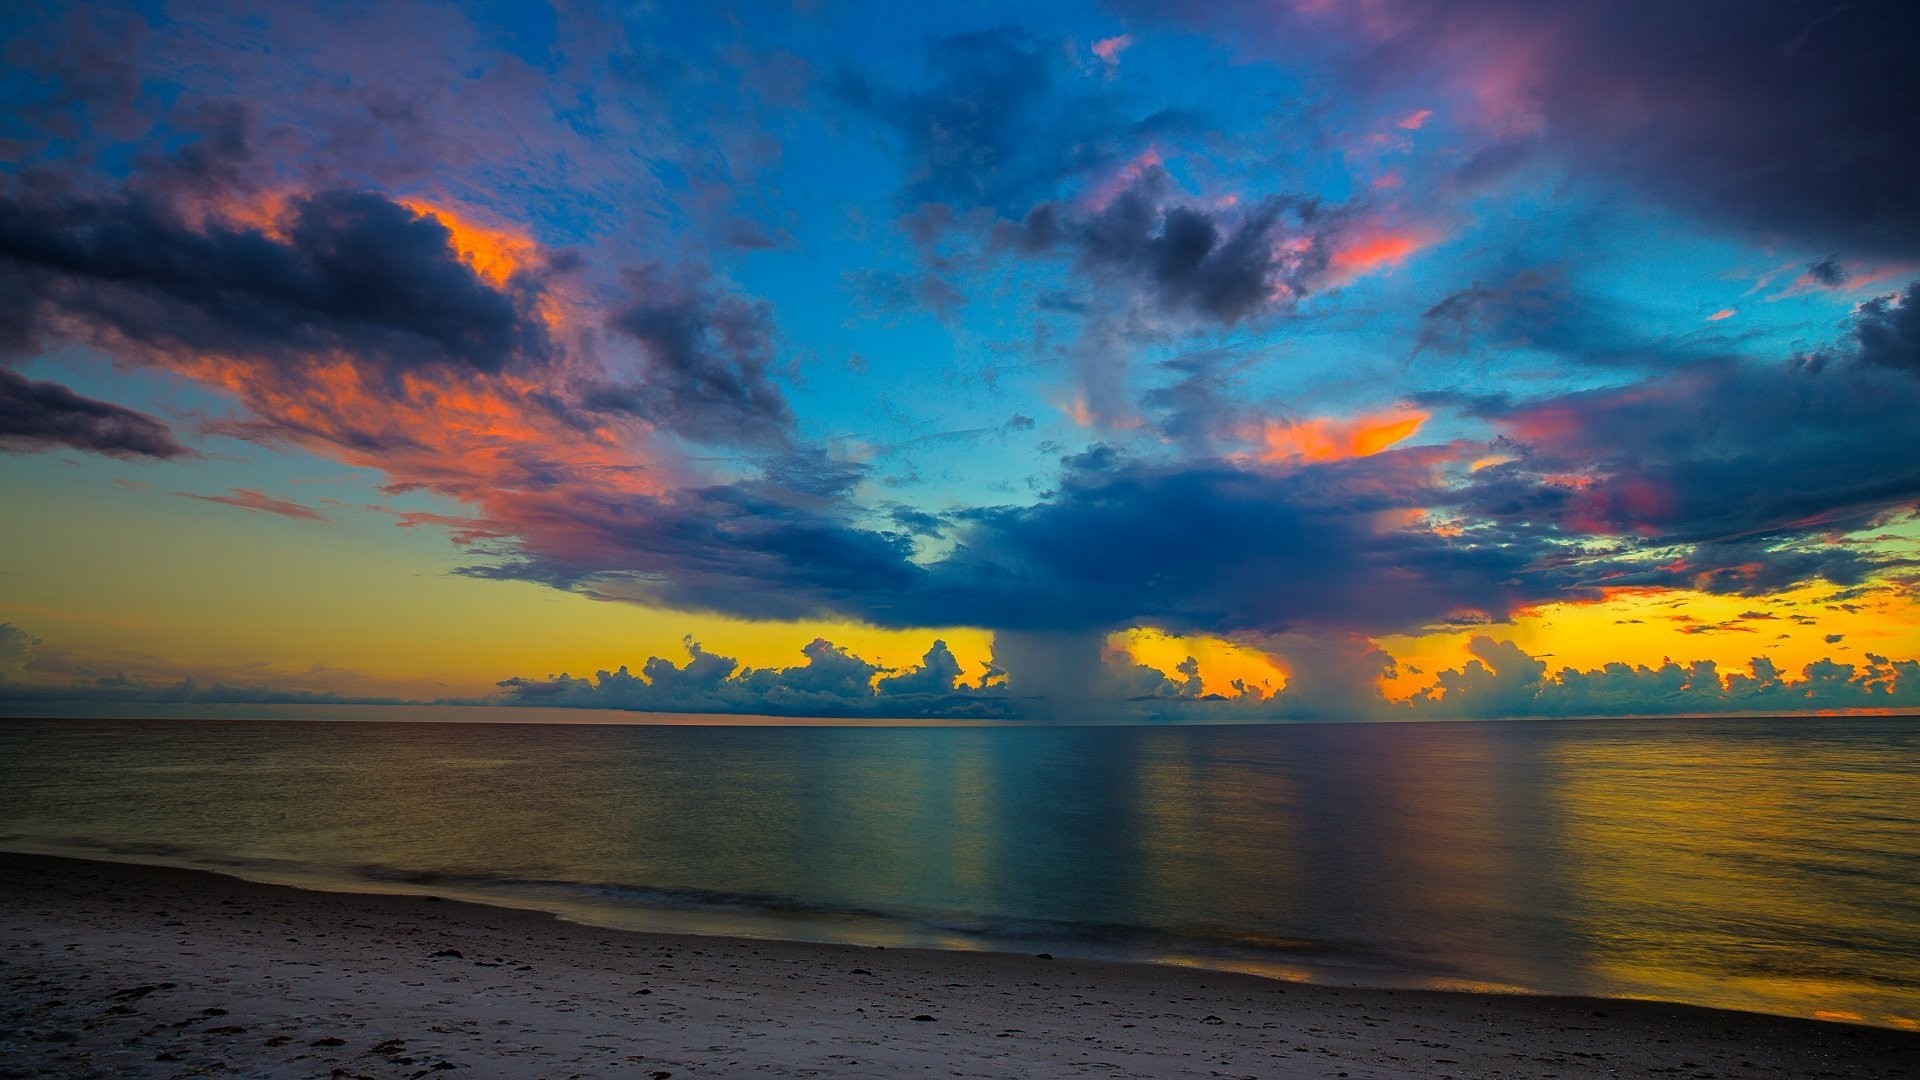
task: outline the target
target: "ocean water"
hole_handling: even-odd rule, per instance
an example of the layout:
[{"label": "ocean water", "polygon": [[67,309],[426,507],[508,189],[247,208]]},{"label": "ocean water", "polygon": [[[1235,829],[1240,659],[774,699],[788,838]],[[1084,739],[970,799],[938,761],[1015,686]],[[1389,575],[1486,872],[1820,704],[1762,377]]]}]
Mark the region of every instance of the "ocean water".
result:
[{"label": "ocean water", "polygon": [[1219,967],[1317,981],[1647,997],[1911,1028],[1920,1016],[1920,720],[1895,717],[1180,727],[583,726],[231,720],[0,720],[0,847],[207,867],[259,879],[333,888],[422,892],[544,909],[609,926],[1138,959]]}]

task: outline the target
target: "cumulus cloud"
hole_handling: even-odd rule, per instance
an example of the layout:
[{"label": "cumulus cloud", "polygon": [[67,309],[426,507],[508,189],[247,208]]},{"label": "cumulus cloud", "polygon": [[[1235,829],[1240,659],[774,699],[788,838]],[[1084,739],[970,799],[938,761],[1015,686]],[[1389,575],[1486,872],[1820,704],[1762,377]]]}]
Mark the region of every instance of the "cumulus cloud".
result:
[{"label": "cumulus cloud", "polygon": [[1795,712],[1818,709],[1905,708],[1920,704],[1920,662],[1873,657],[1863,666],[1823,659],[1804,665],[1796,679],[1765,658],[1754,658],[1746,671],[1720,672],[1712,661],[1696,661],[1685,666],[1670,660],[1654,667],[1616,663],[1585,671],[1568,668],[1549,673],[1548,665],[1509,642],[1479,635],[1468,646],[1474,657],[1464,668],[1439,672],[1437,686],[1414,697],[1402,707],[1413,714],[1477,717],[1556,715],[1580,716],[1668,715],[1725,712]]},{"label": "cumulus cloud", "polygon": [[619,709],[639,711],[830,717],[887,717],[1000,718],[1012,715],[1002,689],[955,683],[961,669],[943,641],[936,640],[917,669],[882,677],[883,669],[824,639],[816,639],[802,649],[806,662],[791,667],[754,669],[711,652],[689,637],[685,642],[689,657],[683,665],[661,657],[649,657],[637,675],[624,666],[583,679],[562,675],[536,680],[516,677],[500,682],[503,703],[527,705]]},{"label": "cumulus cloud", "polygon": [[36,649],[42,641],[21,628],[9,623],[0,623],[0,673],[19,672],[33,656]]},{"label": "cumulus cloud", "polygon": [[[1285,689],[1269,697],[1236,684],[1232,696],[1205,693],[1197,661],[1190,656],[1166,672],[1103,649],[1097,635],[1007,633],[996,636],[993,662],[978,682],[969,682],[945,642],[934,640],[917,667],[892,673],[822,638],[802,647],[803,663],[783,668],[751,668],[686,638],[683,661],[650,656],[637,673],[624,666],[587,677],[508,678],[496,695],[456,703],[680,713],[865,718],[1014,719],[1104,723],[1539,716],[1699,715],[1707,713],[1909,708],[1920,705],[1920,662],[1869,653],[1863,665],[1817,660],[1790,674],[1765,657],[1754,657],[1744,670],[1721,671],[1712,661],[1556,669],[1511,642],[1480,634],[1469,642],[1467,664],[1435,673],[1434,684],[1397,703],[1382,698],[1379,680],[1396,672],[1395,659],[1362,635],[1281,635],[1258,639],[1262,649],[1285,660],[1293,673]],[[265,681],[243,682],[150,672],[102,674],[69,658],[40,656],[42,641],[15,625],[0,623],[0,701],[16,706],[60,702],[171,704],[425,704],[394,697],[356,696]]]}]

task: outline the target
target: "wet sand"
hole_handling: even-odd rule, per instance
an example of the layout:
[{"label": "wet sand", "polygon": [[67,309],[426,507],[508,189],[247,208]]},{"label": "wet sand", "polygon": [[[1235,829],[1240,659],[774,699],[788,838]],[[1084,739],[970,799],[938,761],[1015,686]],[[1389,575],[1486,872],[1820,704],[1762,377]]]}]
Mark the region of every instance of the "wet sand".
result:
[{"label": "wet sand", "polygon": [[1920,1077],[1920,1033],[1645,1002],[1338,988],[1155,965],[621,932],[573,924],[542,914],[418,897],[315,892],[191,871],[22,855],[0,855],[0,1076],[489,1077],[950,1076],[1355,1077]]}]

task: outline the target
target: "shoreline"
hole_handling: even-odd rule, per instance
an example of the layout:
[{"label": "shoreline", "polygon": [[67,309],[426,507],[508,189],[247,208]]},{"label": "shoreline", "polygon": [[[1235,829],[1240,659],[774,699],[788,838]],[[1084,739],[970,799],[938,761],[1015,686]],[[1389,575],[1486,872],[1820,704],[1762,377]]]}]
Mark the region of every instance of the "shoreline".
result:
[{"label": "shoreline", "polygon": [[[1281,953],[1205,951],[1204,943],[1168,936],[1159,949],[1067,935],[1014,938],[983,929],[931,930],[911,916],[862,911],[808,911],[803,915],[757,910],[592,903],[558,897],[510,896],[462,882],[393,877],[350,877],[306,867],[212,866],[155,852],[122,853],[0,841],[0,861],[16,856],[199,873],[252,884],[343,896],[432,897],[481,907],[543,916],[592,929],[682,937],[1024,957],[1042,951],[1083,961],[1245,975],[1290,984],[1360,989],[1473,993],[1599,1001],[1629,1000],[1668,1001],[1652,997],[1633,998],[1552,991],[1451,971],[1422,971],[1386,962]],[[1680,1001],[1667,1002],[1793,1018],[1794,1014]],[[806,933],[808,924],[839,932]]]},{"label": "shoreline", "polygon": [[1657,1002],[1519,994],[1342,987],[1164,964],[674,934],[601,928],[543,912],[401,893],[316,891],[179,867],[0,853],[1,1075],[154,1075],[234,1069],[261,1076],[551,1075],[897,1075],[931,1068],[952,1075],[1438,1076],[1651,1074],[1905,1076],[1920,1068],[1920,1032]]}]

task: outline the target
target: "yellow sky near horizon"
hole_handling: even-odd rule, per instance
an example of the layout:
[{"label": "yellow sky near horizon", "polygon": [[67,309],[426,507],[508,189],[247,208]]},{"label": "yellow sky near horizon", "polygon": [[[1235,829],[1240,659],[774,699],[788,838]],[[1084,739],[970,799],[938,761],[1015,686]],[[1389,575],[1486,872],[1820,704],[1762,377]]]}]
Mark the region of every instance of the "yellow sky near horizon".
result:
[{"label": "yellow sky near horizon", "polygon": [[[973,683],[992,655],[993,633],[969,628],[885,630],[848,622],[757,622],[602,601],[528,582],[481,580],[452,573],[473,560],[432,529],[396,529],[391,515],[330,503],[324,524],[95,482],[37,487],[34,511],[0,520],[0,548],[9,555],[0,580],[0,618],[41,639],[40,662],[64,670],[165,681],[182,678],[415,698],[484,696],[501,680],[639,666],[654,655],[685,663],[684,636],[754,668],[802,664],[801,646],[821,636],[886,669],[915,667],[935,637],[946,641]],[[1505,623],[1376,640],[1400,664],[1399,676],[1382,687],[1395,700],[1432,684],[1439,669],[1463,667],[1474,635],[1511,640],[1551,668],[1714,660],[1725,673],[1763,655],[1790,673],[1821,657],[1860,665],[1869,651],[1904,659],[1920,654],[1920,604],[1909,587],[1887,583],[1839,603],[1830,584],[1757,599],[1677,591],[1620,591],[1600,603],[1545,603]],[[1169,674],[1187,655],[1197,658],[1206,692],[1232,695],[1235,678],[1269,696],[1287,684],[1289,659],[1221,638],[1140,628],[1110,635],[1107,647]]]}]

